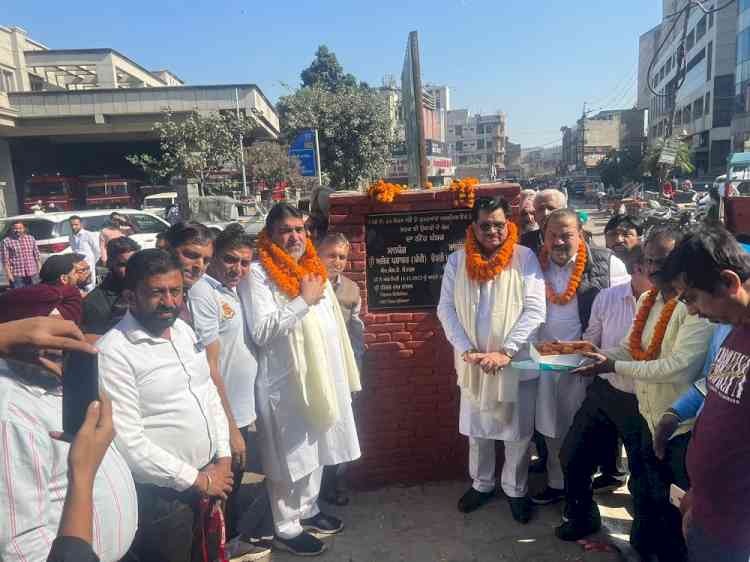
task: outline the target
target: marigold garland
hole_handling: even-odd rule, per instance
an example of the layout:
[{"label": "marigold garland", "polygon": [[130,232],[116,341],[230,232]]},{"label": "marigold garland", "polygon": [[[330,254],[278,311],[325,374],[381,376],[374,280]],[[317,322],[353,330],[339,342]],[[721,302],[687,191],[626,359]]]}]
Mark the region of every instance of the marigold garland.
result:
[{"label": "marigold garland", "polygon": [[462,207],[473,208],[476,197],[476,190],[475,186],[480,183],[478,179],[473,177],[470,177],[459,180],[453,180],[450,187],[450,191],[454,192],[455,196],[453,204],[454,207]]},{"label": "marigold garland", "polygon": [[656,359],[661,350],[661,346],[665,335],[666,329],[678,302],[676,298],[671,299],[665,303],[655,327],[652,339],[645,352],[642,347],[642,338],[646,323],[655,304],[658,293],[658,289],[651,289],[638,310],[629,339],[629,350],[632,357],[638,361],[648,361]]},{"label": "marigold garland", "polygon": [[297,262],[281,248],[271,240],[264,228],[258,237],[256,246],[260,262],[271,279],[281,292],[291,299],[295,298],[300,295],[302,277],[308,274],[316,275],[325,280],[328,276],[325,266],[318,256],[314,246],[308,237],[305,252]]},{"label": "marigold garland", "polygon": [[507,222],[507,237],[493,257],[487,259],[482,256],[472,225],[467,228],[464,248],[466,256],[466,268],[468,277],[481,284],[493,279],[507,268],[512,258],[514,249],[518,241],[518,230],[515,224]]},{"label": "marigold garland", "polygon": [[[578,247],[575,265],[574,269],[570,277],[566,290],[561,294],[557,294],[552,287],[548,280],[545,279],[546,291],[547,298],[552,304],[563,305],[568,304],[575,296],[581,281],[587,260],[587,248],[585,243],[581,240]],[[546,248],[543,248],[540,254],[540,262],[542,270],[546,272],[549,266],[549,256]]]},{"label": "marigold garland", "polygon": [[368,188],[368,196],[382,203],[392,203],[397,195],[401,193],[406,187],[397,184],[388,183],[381,179]]}]

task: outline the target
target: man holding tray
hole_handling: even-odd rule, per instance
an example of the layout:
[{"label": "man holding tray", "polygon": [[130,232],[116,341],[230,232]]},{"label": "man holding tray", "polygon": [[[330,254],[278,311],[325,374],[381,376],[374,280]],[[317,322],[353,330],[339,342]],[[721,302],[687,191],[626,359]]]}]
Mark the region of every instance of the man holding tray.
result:
[{"label": "man holding tray", "polygon": [[518,244],[518,229],[510,220],[509,204],[503,199],[483,197],[478,199],[472,211],[472,223],[467,230],[465,247],[451,254],[446,263],[437,313],[448,339],[454,348],[455,363],[461,394],[459,432],[469,437],[469,471],[474,483],[458,502],[458,510],[465,513],[473,511],[488,501],[495,492],[495,441],[502,440],[505,445],[505,461],[500,485],[509,499],[512,516],[520,523],[528,523],[532,509],[527,495],[528,449],[532,434],[538,373],[529,373],[527,378],[511,365],[511,360],[534,334],[545,317],[544,285],[538,261],[532,251]]},{"label": "man holding tray", "polygon": [[[582,224],[576,211],[567,208],[552,211],[544,226],[544,244],[540,252],[539,259],[544,274],[547,300],[547,317],[540,331],[539,341],[546,342],[561,340],[579,340],[588,325],[593,302],[599,291],[629,279],[625,266],[610,250],[587,245],[583,239]],[[538,505],[550,504],[564,499],[564,480],[559,454],[564,439],[585,396],[589,380],[554,371],[542,371],[540,375],[535,422],[537,431],[544,435],[548,450],[547,463],[548,487],[531,500]]]}]

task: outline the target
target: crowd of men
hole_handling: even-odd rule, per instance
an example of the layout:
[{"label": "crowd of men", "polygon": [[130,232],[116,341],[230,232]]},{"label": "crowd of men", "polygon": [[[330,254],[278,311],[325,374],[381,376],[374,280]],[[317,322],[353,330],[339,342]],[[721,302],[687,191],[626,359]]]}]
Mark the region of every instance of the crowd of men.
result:
[{"label": "crowd of men", "polygon": [[[15,287],[0,296],[0,323],[49,315],[72,321],[98,350],[100,405],[91,411],[91,435],[98,419],[110,418],[115,442],[91,462],[100,468],[81,485],[67,472],[67,455],[78,466],[67,442],[50,440],[47,433],[60,429],[62,404],[60,380],[14,356],[0,363],[0,435],[4,449],[0,495],[5,525],[0,525],[0,560],[44,560],[54,542],[56,559],[167,561],[258,559],[272,547],[307,557],[325,552],[324,536],[341,533],[345,523],[322,510],[319,500],[343,505],[348,499],[336,480],[345,465],[361,456],[351,397],[359,390],[364,345],[358,286],[343,275],[351,245],[337,233],[311,240],[302,211],[280,202],[270,212],[257,241],[233,224],[218,234],[201,224],[178,222],[160,237],[159,248],[143,250],[118,227],[100,248],[79,217],[71,218],[73,253],[49,257],[42,265],[20,222],[2,256]],[[646,236],[637,217],[615,216],[605,226],[606,248],[597,247],[560,191],[523,192],[517,224],[503,198],[477,198],[463,248],[448,256],[437,313],[454,354],[460,397],[459,432],[468,437],[471,486],[458,501],[458,510],[468,514],[491,500],[496,492],[495,442],[504,442],[505,458],[499,482],[515,522],[529,523],[536,507],[564,501],[563,520],[554,532],[561,540],[576,541],[598,531],[603,523],[593,495],[621,486],[626,477],[620,463],[620,442],[625,448],[634,513],[630,542],[646,561],[741,561],[750,559],[750,484],[743,462],[750,454],[742,429],[750,428],[750,402],[743,390],[750,361],[745,331],[750,315],[750,256],[720,224],[685,233],[659,227]],[[546,342],[569,347],[590,344],[582,364],[569,371],[540,369],[530,358],[531,346]],[[69,558],[54,537],[72,511],[89,504],[89,533],[81,535],[93,558],[83,558],[78,542],[65,543]],[[264,487],[250,498],[241,492],[243,475],[251,470],[265,474]],[[547,488],[530,498],[528,472],[546,472]],[[47,351],[33,358],[48,369],[58,370],[59,355]],[[687,493],[676,508],[670,500],[672,485]],[[98,285],[92,273],[99,264],[108,272]],[[532,441],[540,458],[532,463]]]}]

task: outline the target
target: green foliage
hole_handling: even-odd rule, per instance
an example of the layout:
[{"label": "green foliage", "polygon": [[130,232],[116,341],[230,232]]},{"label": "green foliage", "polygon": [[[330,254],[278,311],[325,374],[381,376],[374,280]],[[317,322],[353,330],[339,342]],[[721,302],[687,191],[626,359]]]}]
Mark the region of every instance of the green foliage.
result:
[{"label": "green foliage", "polygon": [[294,158],[290,158],[288,154],[288,146],[274,142],[256,142],[246,149],[245,156],[246,175],[249,185],[256,185],[263,184],[270,189],[281,183],[285,183],[292,187],[303,189],[311,188],[313,184],[317,186],[317,179],[303,177],[300,172],[299,162]]},{"label": "green foliage", "polygon": [[302,129],[318,129],[321,165],[330,178],[331,186],[337,189],[356,188],[361,181],[370,181],[381,176],[389,158],[392,139],[391,125],[385,101],[376,91],[358,87],[341,87],[332,89],[316,86],[300,88],[294,93],[279,100],[277,107],[281,121],[282,137],[289,141]]},{"label": "green foliage", "polygon": [[660,184],[673,173],[684,174],[690,174],[695,170],[695,166],[692,164],[689,146],[684,142],[679,143],[674,165],[671,166],[658,162],[662,151],[666,143],[666,139],[657,139],[648,149],[641,164],[641,169],[643,173],[648,173],[655,177]]},{"label": "green foliage", "polygon": [[604,184],[613,186],[618,189],[621,188],[625,180],[636,180],[640,177],[639,156],[634,150],[625,148],[624,150],[611,150],[605,158],[598,164],[597,169]]},{"label": "green foliage", "polygon": [[220,113],[202,114],[193,111],[187,118],[177,119],[170,113],[166,113],[164,120],[154,124],[153,129],[158,133],[160,141],[160,156],[156,157],[146,154],[127,155],[126,159],[132,164],[142,168],[150,178],[162,181],[177,176],[198,181],[200,194],[204,196],[206,183],[211,175],[228,168],[239,170],[241,166],[241,155],[239,147],[239,137],[249,135],[255,126],[251,119],[241,115],[238,119],[235,113],[227,114]]},{"label": "green foliage", "polygon": [[345,74],[341,65],[338,61],[336,55],[331,51],[325,45],[321,45],[316,52],[315,58],[308,68],[301,72],[302,87],[312,87],[316,86],[328,90],[333,91],[341,88],[354,87],[357,85],[356,78],[351,74]]}]

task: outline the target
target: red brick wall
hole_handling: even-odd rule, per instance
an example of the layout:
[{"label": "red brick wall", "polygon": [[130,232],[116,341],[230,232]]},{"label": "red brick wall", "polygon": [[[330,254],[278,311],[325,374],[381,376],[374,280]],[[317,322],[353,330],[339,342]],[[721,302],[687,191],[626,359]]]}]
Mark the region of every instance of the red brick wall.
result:
[{"label": "red brick wall", "polygon": [[[383,204],[373,201],[364,195],[335,195],[330,198],[329,231],[345,233],[352,245],[347,275],[359,284],[363,303],[366,350],[363,374],[363,390],[355,400],[360,442],[363,453],[362,460],[352,464],[347,473],[347,480],[356,487],[372,487],[395,483],[409,483],[460,478],[466,475],[467,440],[458,433],[458,406],[459,394],[456,384],[452,348],[447,341],[434,309],[369,313],[367,306],[366,273],[365,221],[368,214],[379,213],[453,209],[454,194],[446,190],[429,190],[398,195],[393,204]],[[479,195],[503,195],[513,201],[521,190],[516,183],[479,188]]]}]

